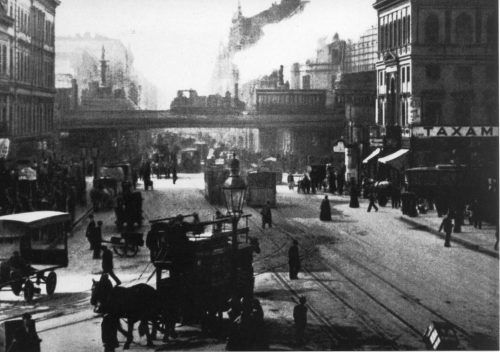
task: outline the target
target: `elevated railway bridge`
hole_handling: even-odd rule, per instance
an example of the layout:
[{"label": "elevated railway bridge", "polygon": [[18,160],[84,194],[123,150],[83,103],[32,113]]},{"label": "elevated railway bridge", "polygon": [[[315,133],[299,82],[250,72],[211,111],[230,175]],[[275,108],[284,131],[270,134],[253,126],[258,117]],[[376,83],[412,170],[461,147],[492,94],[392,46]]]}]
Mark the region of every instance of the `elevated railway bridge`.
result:
[{"label": "elevated railway bridge", "polygon": [[331,112],[291,114],[240,113],[220,114],[185,114],[169,111],[134,110],[129,111],[76,111],[65,112],[59,124],[61,133],[70,142],[85,141],[85,145],[98,145],[104,139],[131,131],[140,131],[156,129],[183,128],[200,128],[215,129],[228,128],[255,129],[259,130],[259,149],[264,153],[283,153],[284,144],[296,154],[315,155],[321,155],[332,150],[333,142],[341,136],[344,126],[344,119],[342,115]]}]

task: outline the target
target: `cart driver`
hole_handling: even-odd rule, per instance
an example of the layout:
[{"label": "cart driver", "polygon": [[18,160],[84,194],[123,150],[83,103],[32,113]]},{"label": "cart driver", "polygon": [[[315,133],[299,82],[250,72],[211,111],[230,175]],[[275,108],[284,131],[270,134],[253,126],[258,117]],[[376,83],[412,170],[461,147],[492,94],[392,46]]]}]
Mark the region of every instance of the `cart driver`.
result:
[{"label": "cart driver", "polygon": [[26,275],[30,273],[32,269],[30,265],[21,257],[18,251],[14,251],[13,254],[7,262],[10,267],[11,271],[14,272],[18,273],[22,276]]}]

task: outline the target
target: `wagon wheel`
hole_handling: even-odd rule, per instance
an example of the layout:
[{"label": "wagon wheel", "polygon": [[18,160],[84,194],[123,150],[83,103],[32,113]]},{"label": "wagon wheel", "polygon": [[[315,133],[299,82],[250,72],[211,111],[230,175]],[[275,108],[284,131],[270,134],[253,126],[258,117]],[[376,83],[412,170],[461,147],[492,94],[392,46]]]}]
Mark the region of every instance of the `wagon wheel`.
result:
[{"label": "wagon wheel", "polygon": [[22,290],[22,282],[21,277],[18,272],[13,272],[11,275],[11,280],[13,281],[11,284],[11,288],[13,293],[17,296],[19,295]]},{"label": "wagon wheel", "polygon": [[46,286],[46,291],[48,295],[52,295],[55,291],[55,290],[57,283],[57,276],[55,272],[51,271],[48,275],[45,280]]},{"label": "wagon wheel", "polygon": [[129,257],[133,257],[137,255],[139,248],[139,246],[137,245],[128,245],[126,244],[124,249],[125,251],[125,256]]},{"label": "wagon wheel", "polygon": [[31,302],[34,294],[34,286],[32,282],[28,279],[27,279],[24,285],[24,298],[26,302]]},{"label": "wagon wheel", "polygon": [[126,244],[124,245],[117,245],[113,246],[113,250],[118,256],[123,257],[126,255]]}]

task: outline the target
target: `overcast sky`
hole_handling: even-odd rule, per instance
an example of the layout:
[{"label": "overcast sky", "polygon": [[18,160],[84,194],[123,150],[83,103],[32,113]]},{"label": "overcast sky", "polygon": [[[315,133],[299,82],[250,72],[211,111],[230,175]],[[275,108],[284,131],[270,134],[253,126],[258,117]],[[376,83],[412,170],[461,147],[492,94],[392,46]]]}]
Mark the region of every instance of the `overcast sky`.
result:
[{"label": "overcast sky", "polygon": [[[210,94],[207,90],[220,43],[227,40],[231,19],[237,8],[238,0],[64,0],[57,10],[56,35],[70,35],[87,32],[100,34],[121,40],[132,49],[135,59],[135,68],[144,74],[160,91],[158,99],[161,107],[166,108],[178,89],[196,88],[201,94]],[[242,81],[271,72],[281,64],[288,65],[296,61],[303,61],[314,54],[318,39],[338,32],[341,38],[357,39],[370,25],[376,24],[376,13],[372,6],[373,0],[310,0],[302,13],[279,24],[265,27],[265,37],[257,45],[237,57]],[[240,0],[244,16],[250,16],[265,9],[278,0]]]}]

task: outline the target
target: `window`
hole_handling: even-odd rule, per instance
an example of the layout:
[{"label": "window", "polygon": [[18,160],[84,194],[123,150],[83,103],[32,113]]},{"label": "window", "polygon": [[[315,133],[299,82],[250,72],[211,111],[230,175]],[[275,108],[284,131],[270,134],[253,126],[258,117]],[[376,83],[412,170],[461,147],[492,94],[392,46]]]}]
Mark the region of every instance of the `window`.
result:
[{"label": "window", "polygon": [[405,83],[406,82],[405,77],[406,68],[404,67],[402,67],[401,70],[401,83]]},{"label": "window", "polygon": [[407,66],[406,69],[407,73],[406,71],[406,81],[409,82],[410,82],[410,66]]},{"label": "window", "polygon": [[463,13],[457,17],[456,22],[456,41],[459,45],[468,44],[472,43],[473,39],[473,34],[472,17],[465,13]]},{"label": "window", "polygon": [[439,20],[436,14],[431,14],[429,15],[428,15],[425,21],[425,42],[428,44],[434,44],[438,43],[439,39]]},{"label": "window", "polygon": [[310,76],[308,75],[306,75],[302,77],[302,89],[311,89],[310,78]]},{"label": "window", "polygon": [[440,77],[440,66],[437,64],[428,64],[430,65],[426,65],[425,70],[426,68],[426,76],[429,80],[434,81],[438,80]]}]

